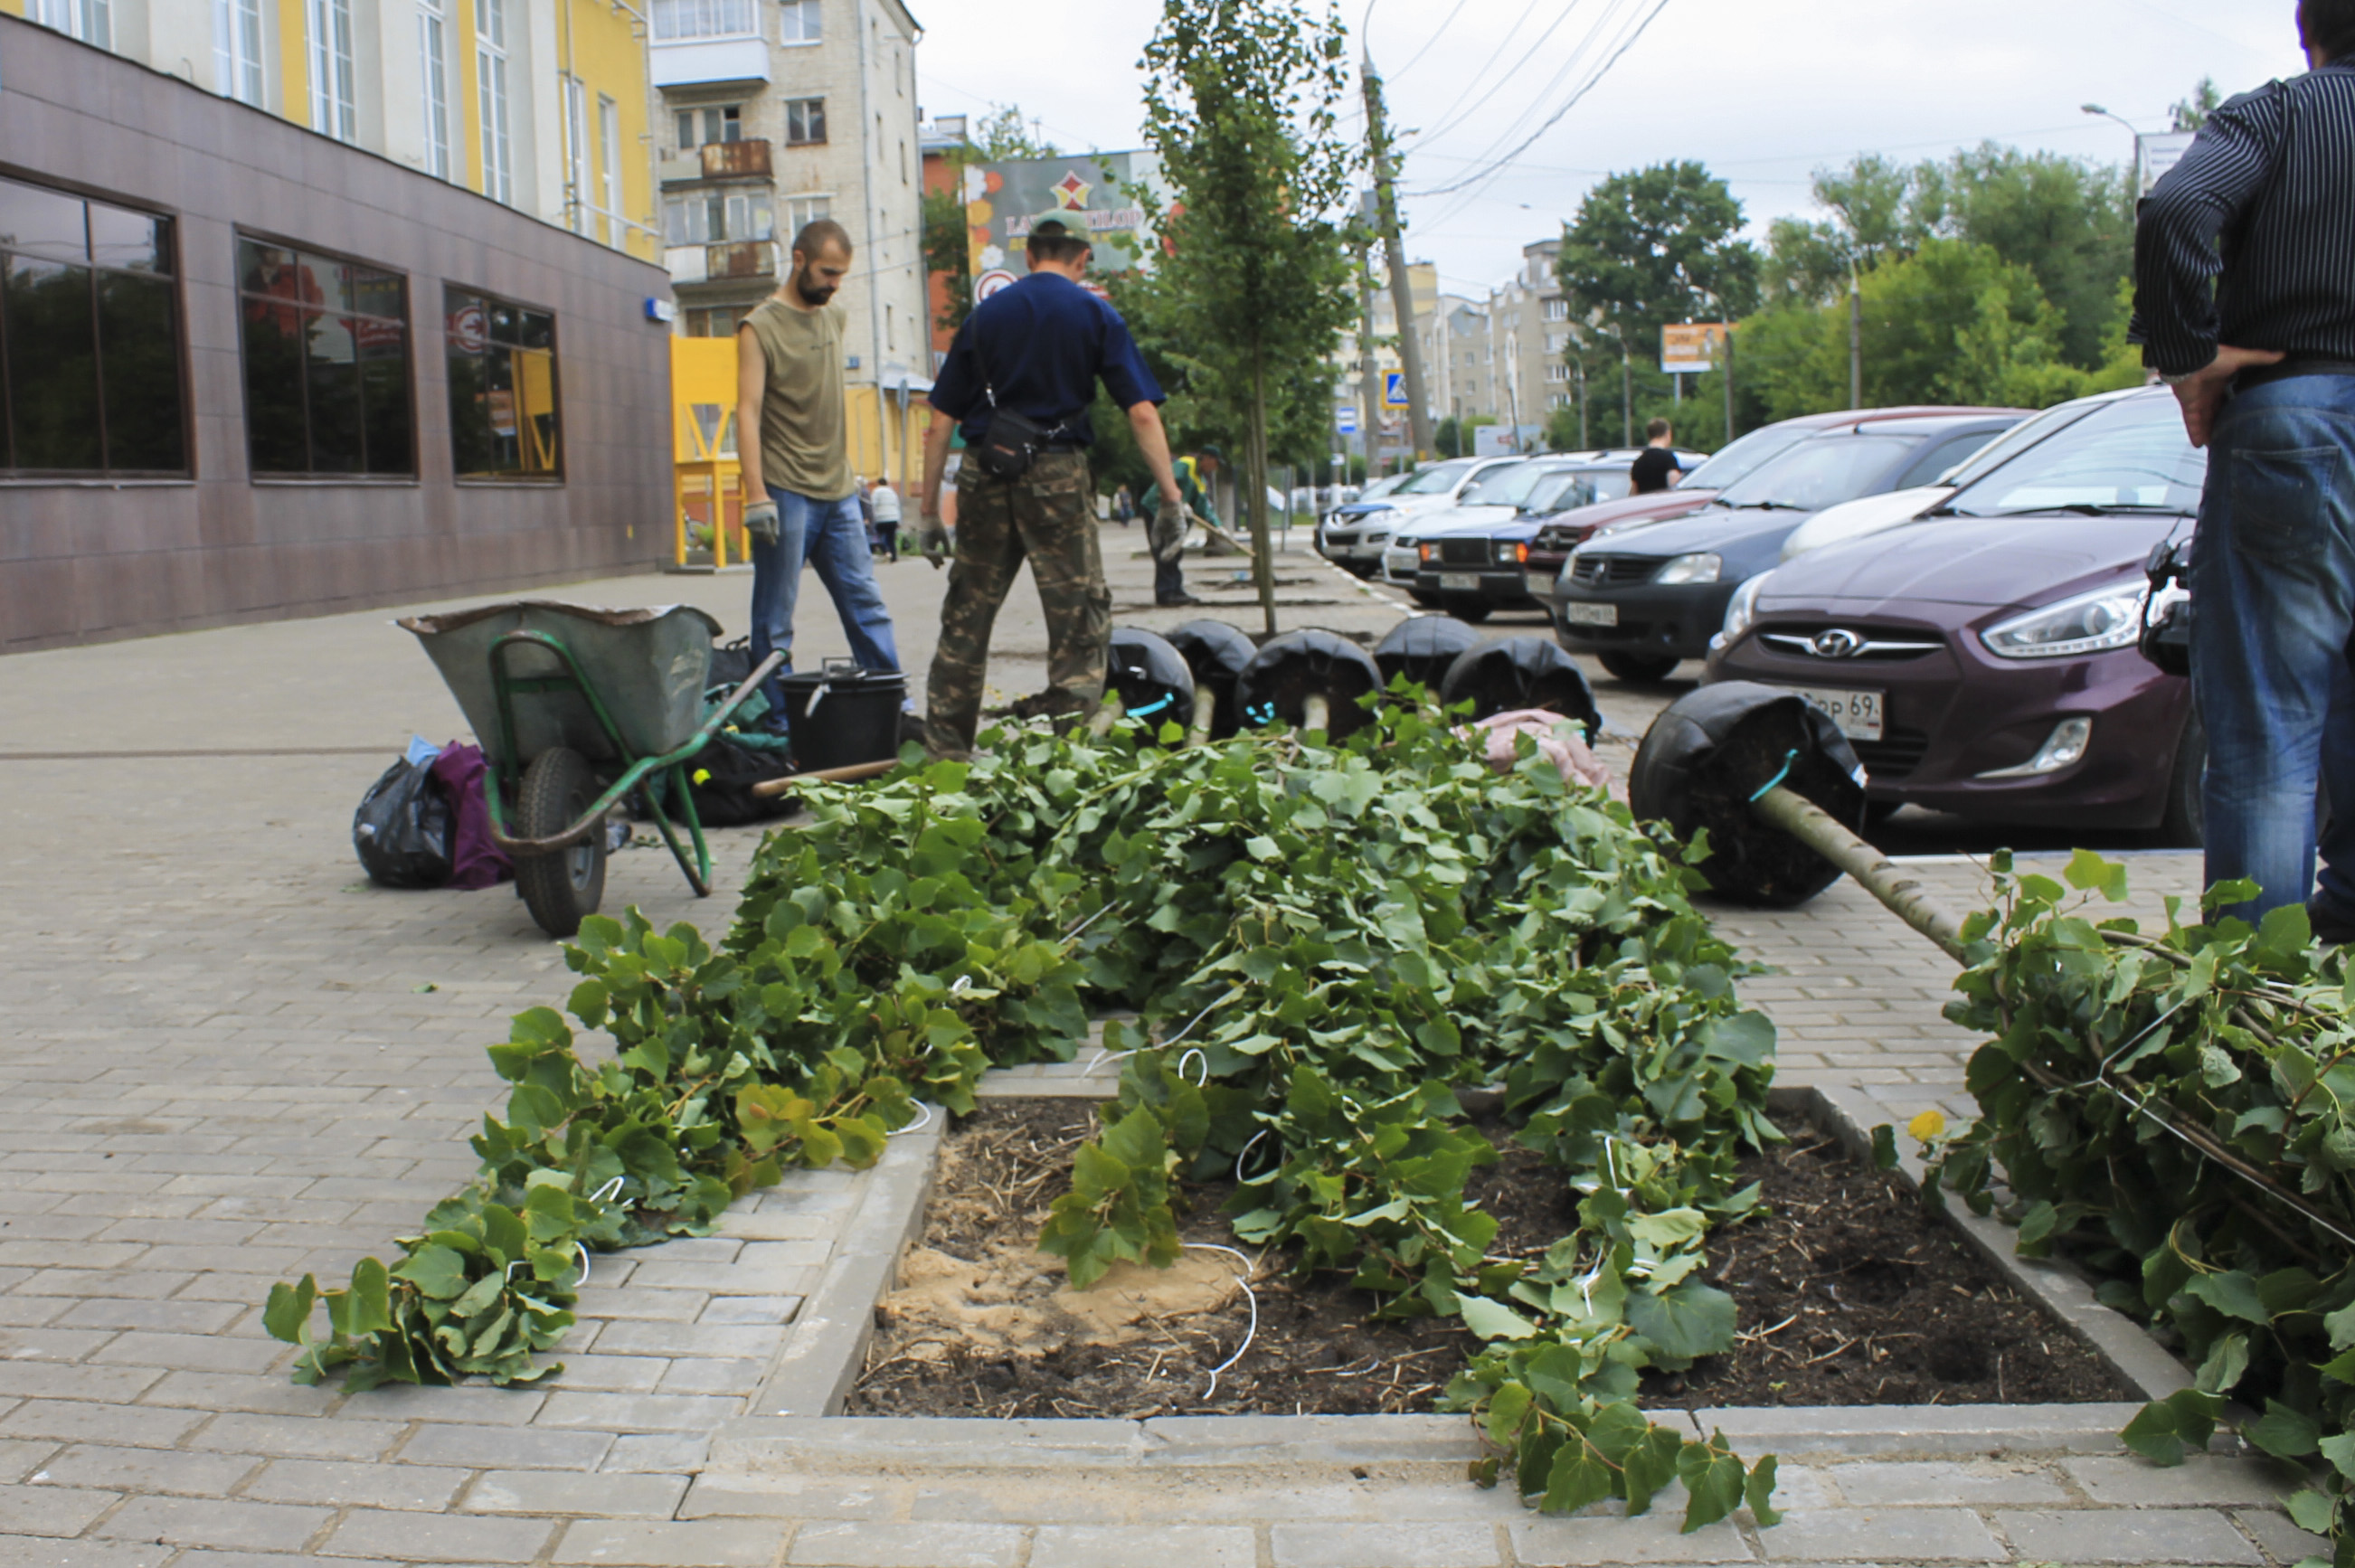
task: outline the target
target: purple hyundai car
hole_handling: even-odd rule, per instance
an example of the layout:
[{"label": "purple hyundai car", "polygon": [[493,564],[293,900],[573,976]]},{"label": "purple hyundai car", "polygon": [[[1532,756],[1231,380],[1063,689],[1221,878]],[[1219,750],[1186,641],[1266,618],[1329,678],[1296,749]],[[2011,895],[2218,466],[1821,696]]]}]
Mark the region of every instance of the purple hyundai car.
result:
[{"label": "purple hyundai car", "polygon": [[1708,659],[1705,680],[1744,679],[1793,688],[1832,713],[1869,771],[1869,799],[1881,815],[1908,803],[1992,821],[2057,827],[2153,829],[2167,844],[2198,845],[2206,743],[2186,680],[2161,673],[2136,646],[2148,586],[2142,565],[2157,542],[2191,534],[2205,475],[2205,454],[2189,445],[2174,397],[2160,388],[2083,399],[2078,415],[1913,524],[1796,558],[1741,585]]}]

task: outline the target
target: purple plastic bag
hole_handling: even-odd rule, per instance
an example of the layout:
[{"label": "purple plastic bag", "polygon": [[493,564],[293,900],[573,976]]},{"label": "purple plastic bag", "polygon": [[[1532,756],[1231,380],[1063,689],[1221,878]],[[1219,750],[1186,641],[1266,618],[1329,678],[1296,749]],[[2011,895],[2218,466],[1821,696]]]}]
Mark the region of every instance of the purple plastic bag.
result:
[{"label": "purple plastic bag", "polygon": [[512,861],[491,836],[483,783],[488,767],[480,747],[453,741],[444,747],[432,767],[432,775],[453,806],[455,825],[452,846],[453,872],[446,886],[464,891],[478,891],[513,879]]}]

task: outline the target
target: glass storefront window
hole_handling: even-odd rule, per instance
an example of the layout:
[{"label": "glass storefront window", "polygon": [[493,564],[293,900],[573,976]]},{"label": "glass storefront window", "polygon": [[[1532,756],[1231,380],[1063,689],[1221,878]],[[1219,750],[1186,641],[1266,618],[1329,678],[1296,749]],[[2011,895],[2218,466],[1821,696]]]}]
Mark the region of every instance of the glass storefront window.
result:
[{"label": "glass storefront window", "polygon": [[256,475],[412,477],[416,472],[409,363],[406,281],[398,273],[250,238],[239,240],[239,270],[250,461]]},{"label": "glass storefront window", "polygon": [[453,458],[457,477],[483,479],[554,479],[562,475],[555,321],[552,314],[455,288],[445,290],[445,319]]}]

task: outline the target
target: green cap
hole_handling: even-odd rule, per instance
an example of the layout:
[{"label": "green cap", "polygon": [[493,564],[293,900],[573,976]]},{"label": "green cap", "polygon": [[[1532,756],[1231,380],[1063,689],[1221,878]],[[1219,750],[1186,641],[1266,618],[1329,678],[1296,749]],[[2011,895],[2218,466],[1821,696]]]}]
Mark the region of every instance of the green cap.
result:
[{"label": "green cap", "polygon": [[1041,214],[1033,221],[1027,240],[1075,240],[1093,247],[1094,242],[1083,214],[1059,210]]}]

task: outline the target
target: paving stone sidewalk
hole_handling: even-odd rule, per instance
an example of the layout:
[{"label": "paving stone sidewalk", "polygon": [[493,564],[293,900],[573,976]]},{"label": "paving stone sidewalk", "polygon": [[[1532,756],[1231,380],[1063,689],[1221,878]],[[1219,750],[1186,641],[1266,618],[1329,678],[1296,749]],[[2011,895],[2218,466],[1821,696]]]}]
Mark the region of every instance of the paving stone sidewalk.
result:
[{"label": "paving stone sidewalk", "polygon": [[[1121,1491],[989,1484],[910,1460],[811,1474],[805,1489],[730,1491],[706,1462],[712,1436],[745,1414],[868,1179],[811,1172],[731,1211],[720,1235],[599,1260],[560,1380],[541,1390],[385,1390],[357,1397],[293,1386],[259,1317],[270,1284],[309,1271],[337,1279],[473,1174],[467,1135],[504,1096],[482,1052],[519,1008],[561,998],[570,976],[510,892],[392,894],[365,884],[347,848],[350,808],[411,731],[454,734],[456,712],[411,641],[379,612],[0,659],[0,1563],[200,1567],[307,1562],[894,1564],[1126,1563],[1405,1564],[1791,1559],[2152,1561],[2258,1564],[2299,1554],[2260,1477],[2228,1466],[2161,1475],[2105,1460],[2007,1461],[1987,1470],[1800,1463],[1790,1475],[1791,1523],[1677,1538],[1651,1521],[1534,1520],[1436,1467],[1270,1477],[1166,1477]],[[1905,1115],[1928,1094],[1951,1104],[1966,1040],[1936,1017],[1945,961],[1845,887],[1802,912],[1727,915],[1728,929],[1782,973],[1750,984],[1784,1027],[1786,1076],[1870,1084]],[[717,832],[718,896],[695,901],[658,848],[618,857],[607,899],[719,933],[757,834]],[[1305,558],[1286,560],[1288,618],[1379,631],[1396,611]],[[741,630],[748,579],[623,579],[551,594],[608,604],[699,602]],[[910,668],[928,661],[940,579],[919,560],[885,570]],[[996,684],[1014,694],[1039,683],[1045,643],[1026,583],[1000,623]],[[1116,598],[1138,604],[1150,570],[1113,531]],[[842,648],[821,597],[804,618],[804,662]],[[1634,730],[1657,699],[1606,688],[1614,721]],[[2189,885],[2188,863],[2151,859],[2152,891]],[[1977,873],[1934,868],[1960,896]]]}]

